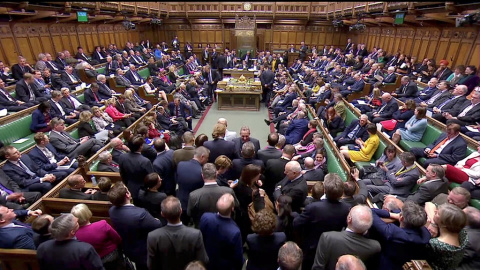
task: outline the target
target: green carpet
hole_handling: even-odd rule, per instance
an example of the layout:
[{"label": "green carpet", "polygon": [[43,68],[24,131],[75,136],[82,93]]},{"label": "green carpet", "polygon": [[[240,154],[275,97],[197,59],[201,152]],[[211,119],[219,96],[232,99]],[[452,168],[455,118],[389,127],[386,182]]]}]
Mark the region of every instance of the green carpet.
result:
[{"label": "green carpet", "polygon": [[[217,103],[213,103],[207,114],[204,115],[204,118],[197,130],[195,134],[198,135],[203,133],[207,135],[211,141],[212,137],[212,130],[218,119],[222,117],[227,119],[228,125],[227,130],[237,132],[238,137],[242,126],[247,126],[251,129],[251,134],[250,136],[259,140],[261,148],[266,146],[267,137],[270,132],[270,128],[265,124],[264,119],[268,119],[268,111],[264,104],[261,104],[259,111],[223,110],[217,110]],[[194,128],[194,130],[201,119],[194,119],[192,123]]]}]

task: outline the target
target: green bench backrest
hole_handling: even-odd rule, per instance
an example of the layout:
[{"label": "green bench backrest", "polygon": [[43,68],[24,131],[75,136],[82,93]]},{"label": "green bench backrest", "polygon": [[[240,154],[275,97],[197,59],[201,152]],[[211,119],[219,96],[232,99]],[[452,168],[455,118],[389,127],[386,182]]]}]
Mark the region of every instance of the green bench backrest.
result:
[{"label": "green bench backrest", "polygon": [[95,160],[90,166],[89,170],[92,171],[97,171],[98,169],[99,160]]},{"label": "green bench backrest", "polygon": [[466,156],[468,156],[473,153],[478,151],[470,147],[467,147]]},{"label": "green bench backrest", "polygon": [[380,139],[380,142],[378,147],[372,158],[375,160],[377,160],[383,155],[384,151],[384,150],[386,147],[387,146],[385,142]]},{"label": "green bench backrest", "polygon": [[30,126],[32,122],[32,118],[31,115],[28,115],[12,122],[0,126],[0,141],[6,145],[8,145],[17,140],[26,137],[31,134]]},{"label": "green bench backrest", "polygon": [[11,91],[13,92],[9,92],[12,97],[15,98],[16,98],[16,91]]},{"label": "green bench backrest", "polygon": [[437,128],[430,125],[428,125],[421,140],[421,142],[425,144],[426,145],[428,145],[432,143],[441,135],[442,131]]},{"label": "green bench backrest", "polygon": [[350,125],[352,121],[358,119],[358,117],[349,109],[347,109],[346,112],[345,126],[346,126]]},{"label": "green bench backrest", "polygon": [[180,76],[184,75],[184,70],[185,70],[183,67],[179,69],[178,72],[178,76]]},{"label": "green bench backrest", "polygon": [[336,173],[341,177],[344,182],[346,182],[348,178],[338,159],[338,158],[333,151],[328,143],[325,143],[324,147],[325,147],[327,154],[327,168],[329,173]]},{"label": "green bench backrest", "polygon": [[78,129],[76,128],[70,132],[70,134],[73,138],[78,139],[79,139],[79,136]]},{"label": "green bench backrest", "polygon": [[79,101],[83,103],[85,103],[85,97],[83,93],[81,94],[77,96],[76,96]]},{"label": "green bench backrest", "polygon": [[105,67],[102,67],[96,70],[98,73],[99,74],[105,74]]},{"label": "green bench backrest", "polygon": [[138,72],[138,73],[141,77],[145,79],[149,76],[150,76],[150,73],[148,68],[145,68],[139,71]]}]

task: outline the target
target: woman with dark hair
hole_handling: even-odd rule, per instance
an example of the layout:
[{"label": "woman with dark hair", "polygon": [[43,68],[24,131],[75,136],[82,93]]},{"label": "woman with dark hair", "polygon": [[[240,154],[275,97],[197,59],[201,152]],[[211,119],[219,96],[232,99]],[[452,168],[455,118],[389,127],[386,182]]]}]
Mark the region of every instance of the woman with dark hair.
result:
[{"label": "woman with dark hair", "polygon": [[195,147],[198,147],[203,146],[204,142],[208,141],[208,136],[205,134],[203,133],[199,135],[195,138]]},{"label": "woman with dark hair", "polygon": [[465,85],[469,88],[468,89],[467,95],[471,93],[474,88],[478,85],[480,81],[480,77],[475,73],[477,73],[477,69],[474,65],[470,65],[465,68],[465,77],[459,80],[457,84],[461,85]]},{"label": "woman with dark hair", "polygon": [[411,141],[417,142],[421,140],[426,129],[428,124],[426,117],[426,107],[418,107],[414,110],[414,114],[406,123],[404,128],[398,128],[392,138],[392,140],[395,144],[399,143],[401,139]]},{"label": "woman with dark hair", "polygon": [[361,138],[356,139],[356,143],[360,146],[360,150],[350,150],[347,145],[340,148],[340,152],[344,155],[345,159],[349,160],[354,163],[360,161],[370,161],[372,157],[377,149],[379,145],[379,138],[377,134],[377,128],[375,124],[369,123],[371,124],[367,124],[367,131],[369,135],[369,139],[364,143]]},{"label": "woman with dark hair", "polygon": [[439,236],[436,238],[431,238],[427,246],[426,253],[427,260],[434,270],[445,269],[454,269],[459,265],[463,258],[465,248],[468,243],[468,239],[466,231],[464,228],[466,225],[466,214],[458,207],[449,203],[445,203],[440,205],[433,219],[434,222],[430,224],[439,228]]},{"label": "woman with dark hair", "polygon": [[160,206],[162,202],[167,196],[165,193],[160,190],[162,185],[162,180],[158,173],[150,173],[145,177],[144,182],[144,187],[139,190],[138,197],[142,205],[152,216],[161,220],[163,224],[166,224],[163,219],[161,215]]},{"label": "woman with dark hair", "polygon": [[286,235],[288,241],[292,241],[294,237],[293,222],[294,218],[299,214],[292,211],[292,198],[287,195],[280,195],[275,203],[275,207],[277,214],[277,222],[275,230],[277,232],[284,232]]},{"label": "woman with dark hair", "polygon": [[253,202],[253,192],[263,185],[260,179],[261,175],[261,167],[253,164],[249,164],[243,168],[240,178],[237,185],[233,189],[237,198],[239,202],[239,212],[236,216],[236,221],[241,230],[242,234],[242,239],[245,240],[247,234],[251,233],[251,224],[250,219],[248,213],[248,209],[249,205]]},{"label": "woman with dark hair", "polygon": [[345,123],[341,116],[337,114],[335,108],[331,107],[327,109],[326,116],[325,126],[330,133],[334,137],[338,134],[336,133],[342,132],[345,128]]},{"label": "woman with dark hair", "polygon": [[277,257],[278,259],[278,252],[280,248],[287,240],[285,233],[281,232],[274,232],[277,225],[277,220],[275,215],[270,209],[263,209],[256,213],[256,214],[252,224],[252,230],[256,233],[248,235],[246,241],[248,248],[247,255],[248,253],[248,261],[246,267],[247,270],[276,270],[278,267]]},{"label": "woman with dark hair", "polygon": [[49,102],[47,101],[43,101],[45,102],[40,103],[38,107],[39,108],[32,112],[32,122],[30,126],[30,130],[34,133],[39,132],[47,132],[51,131],[51,127],[50,127],[49,123],[51,119],[50,110],[51,106]]}]

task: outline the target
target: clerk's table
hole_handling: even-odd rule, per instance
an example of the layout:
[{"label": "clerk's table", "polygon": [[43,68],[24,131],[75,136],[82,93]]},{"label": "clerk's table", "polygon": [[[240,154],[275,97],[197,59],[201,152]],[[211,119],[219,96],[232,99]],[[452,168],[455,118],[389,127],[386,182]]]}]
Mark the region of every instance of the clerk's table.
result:
[{"label": "clerk's table", "polygon": [[216,91],[218,99],[218,110],[254,110],[258,111],[260,108],[260,101],[262,92],[261,85],[260,81],[252,79],[246,79],[243,75],[238,79],[232,78],[221,80],[223,81],[218,82]]}]

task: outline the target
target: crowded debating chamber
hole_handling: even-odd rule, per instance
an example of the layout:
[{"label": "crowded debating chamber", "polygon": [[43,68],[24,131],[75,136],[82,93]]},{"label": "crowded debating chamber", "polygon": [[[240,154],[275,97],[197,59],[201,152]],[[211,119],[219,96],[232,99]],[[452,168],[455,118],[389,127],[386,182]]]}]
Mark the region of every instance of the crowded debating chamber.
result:
[{"label": "crowded debating chamber", "polygon": [[480,2],[198,2],[3,2],[0,6],[0,270],[386,270],[480,270],[480,70]]}]

